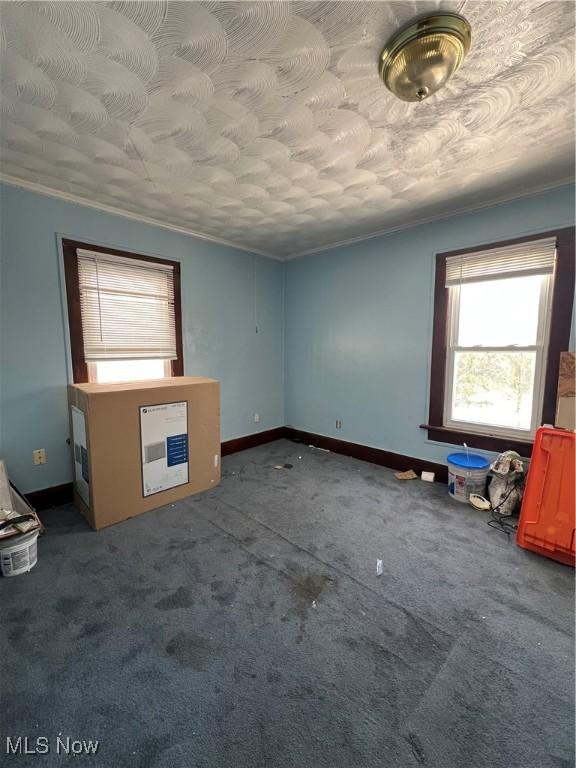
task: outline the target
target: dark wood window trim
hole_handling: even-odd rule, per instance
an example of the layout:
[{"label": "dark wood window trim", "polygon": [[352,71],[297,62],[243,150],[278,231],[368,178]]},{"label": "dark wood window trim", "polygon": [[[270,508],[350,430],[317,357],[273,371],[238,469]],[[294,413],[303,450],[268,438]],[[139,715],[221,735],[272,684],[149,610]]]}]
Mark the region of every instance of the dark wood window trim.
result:
[{"label": "dark wood window trim", "polygon": [[451,444],[461,444],[465,442],[471,447],[493,451],[515,450],[523,456],[531,456],[532,442],[492,435],[461,431],[443,426],[447,348],[448,290],[445,286],[447,257],[471,253],[555,236],[557,240],[557,263],[552,298],[551,322],[543,402],[542,423],[554,424],[555,416],[560,352],[568,349],[574,298],[575,264],[574,258],[575,232],[574,226],[523,237],[437,254],[436,265],[429,415],[428,424],[420,426],[428,431],[428,439]]},{"label": "dark wood window trim", "polygon": [[108,247],[66,239],[62,239],[62,244],[70,336],[70,340],[73,376],[74,383],[88,383],[88,367],[84,357],[77,254],[77,249],[96,251],[125,258],[169,265],[173,267],[177,358],[171,361],[172,376],[184,376],[182,332],[181,294],[180,266],[179,262],[115,249]]}]

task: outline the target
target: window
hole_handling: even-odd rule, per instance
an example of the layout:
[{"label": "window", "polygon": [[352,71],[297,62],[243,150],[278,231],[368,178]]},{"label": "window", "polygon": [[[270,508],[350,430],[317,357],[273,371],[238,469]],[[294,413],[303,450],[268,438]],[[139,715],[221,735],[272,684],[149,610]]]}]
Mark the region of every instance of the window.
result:
[{"label": "window", "polygon": [[568,347],[573,299],[574,264],[573,257],[574,229],[569,229],[530,238],[525,238],[464,251],[437,255],[434,329],[429,424],[425,426],[431,439],[454,443],[466,442],[471,446],[493,450],[512,448],[527,453],[538,425],[553,422],[560,351]]},{"label": "window", "polygon": [[552,282],[556,258],[556,238],[465,255],[448,257],[446,263],[446,286],[448,290],[448,344],[444,426],[503,434],[524,439],[532,437],[539,423],[542,410],[544,371],[548,345]]},{"label": "window", "polygon": [[171,360],[153,359],[138,360],[105,360],[88,363],[88,379],[92,382],[105,383],[129,381],[139,381],[163,378],[172,376]]},{"label": "window", "polygon": [[150,379],[183,374],[180,298],[180,276],[178,263],[65,240],[63,244],[74,382],[105,382]]}]

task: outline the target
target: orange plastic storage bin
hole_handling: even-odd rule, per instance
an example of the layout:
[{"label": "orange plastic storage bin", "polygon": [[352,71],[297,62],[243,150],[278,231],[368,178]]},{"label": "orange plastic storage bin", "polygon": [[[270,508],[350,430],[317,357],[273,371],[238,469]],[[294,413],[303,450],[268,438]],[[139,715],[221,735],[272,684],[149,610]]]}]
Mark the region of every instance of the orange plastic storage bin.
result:
[{"label": "orange plastic storage bin", "polygon": [[517,542],[520,546],[546,556],[574,566],[576,559],[575,508],[575,481],[576,433],[558,429],[543,427],[537,430],[517,532]]}]

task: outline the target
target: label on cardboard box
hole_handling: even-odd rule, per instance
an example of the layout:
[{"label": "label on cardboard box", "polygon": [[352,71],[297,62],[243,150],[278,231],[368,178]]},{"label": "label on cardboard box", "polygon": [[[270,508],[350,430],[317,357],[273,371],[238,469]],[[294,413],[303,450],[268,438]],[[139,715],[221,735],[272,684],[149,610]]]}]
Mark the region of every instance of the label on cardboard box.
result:
[{"label": "label on cardboard box", "polygon": [[77,491],[87,506],[90,504],[89,497],[89,470],[87,442],[86,437],[85,416],[83,411],[71,404],[72,426],[72,434],[74,453],[74,459],[75,481]]},{"label": "label on cardboard box", "polygon": [[178,402],[140,407],[141,458],[142,468],[143,496],[146,497],[189,482],[187,401]]}]

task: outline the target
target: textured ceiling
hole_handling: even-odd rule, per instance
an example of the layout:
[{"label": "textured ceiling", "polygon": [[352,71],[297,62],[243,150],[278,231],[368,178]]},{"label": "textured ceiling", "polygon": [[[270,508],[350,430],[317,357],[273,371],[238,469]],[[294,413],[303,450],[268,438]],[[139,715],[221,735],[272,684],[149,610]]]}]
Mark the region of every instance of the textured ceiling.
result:
[{"label": "textured ceiling", "polygon": [[[355,238],[568,180],[573,174],[574,108],[574,5],[570,2],[325,2],[2,2],[1,72],[1,170],[8,176],[280,257]],[[378,77],[378,55],[389,36],[414,16],[438,8],[462,12],[472,25],[472,51],[448,87],[423,103],[404,104],[387,91]]]}]

